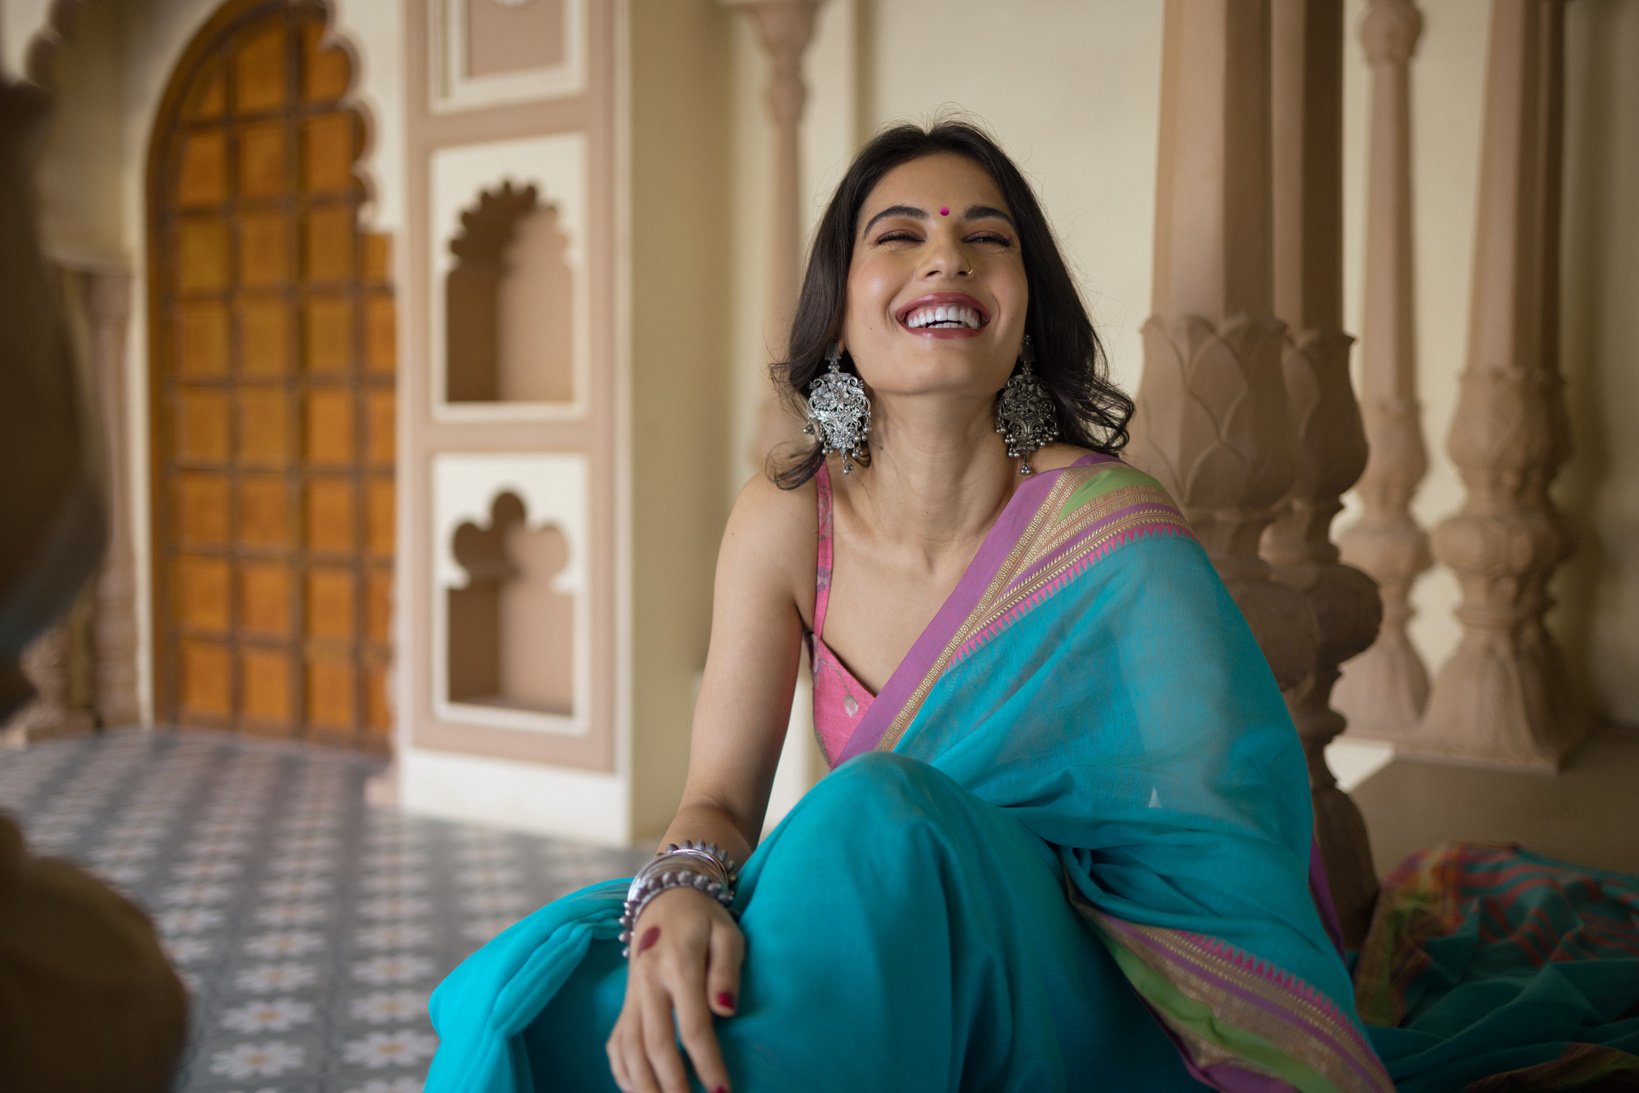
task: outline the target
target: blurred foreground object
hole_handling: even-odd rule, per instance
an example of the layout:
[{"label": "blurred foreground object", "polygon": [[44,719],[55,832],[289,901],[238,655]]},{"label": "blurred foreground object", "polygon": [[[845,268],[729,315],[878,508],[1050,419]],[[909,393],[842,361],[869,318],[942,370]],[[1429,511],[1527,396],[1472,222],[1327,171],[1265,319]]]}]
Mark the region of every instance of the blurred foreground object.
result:
[{"label": "blurred foreground object", "polygon": [[30,174],[31,152],[48,106],[44,93],[28,86],[0,83],[0,391],[0,467],[7,469],[0,490],[0,618],[0,721],[10,715],[34,692],[19,668],[20,655],[29,642],[64,612],[93,571],[102,551],[106,534],[104,466],[80,376],[36,238],[35,202]]},{"label": "blurred foreground object", "polygon": [[183,986],[167,962],[150,921],[137,906],[69,862],[30,856],[15,823],[0,813],[0,1088],[17,1093],[127,1093],[167,1090],[184,1044],[187,1004]]},{"label": "blurred foreground object", "polygon": [[[0,513],[0,722],[33,694],[19,664],[25,646],[64,613],[97,564],[106,537],[104,465],[78,370],[38,244],[30,164],[48,101],[42,91],[0,80],[0,392]],[[186,995],[144,913],[110,887],[69,863],[30,856],[16,824],[0,814],[0,1088],[15,1093],[135,1093],[168,1089],[185,1039]]]}]

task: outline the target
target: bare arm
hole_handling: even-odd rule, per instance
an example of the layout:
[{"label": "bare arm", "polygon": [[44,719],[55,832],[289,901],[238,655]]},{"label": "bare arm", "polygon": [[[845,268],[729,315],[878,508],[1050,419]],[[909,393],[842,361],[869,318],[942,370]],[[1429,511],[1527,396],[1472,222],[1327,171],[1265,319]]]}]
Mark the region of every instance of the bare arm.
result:
[{"label": "bare arm", "polygon": [[[711,637],[703,683],[695,710],[688,776],[679,809],[663,842],[698,840],[717,844],[743,864],[759,838],[790,712],[803,628],[798,596],[812,585],[815,561],[813,489],[784,492],[759,475],[743,488],[730,517],[718,558]],[[621,1089],[653,1093],[683,1093],[689,1087],[684,1062],[675,1045],[680,1038],[699,1080],[709,1091],[727,1090],[729,1078],[712,1025],[713,1016],[726,1019],[736,1008],[744,941],[735,922],[714,899],[691,887],[664,891],[647,903],[633,928],[626,1000],[607,1046],[613,1076]]]},{"label": "bare arm", "polygon": [[704,677],[694,715],[688,776],[676,818],[666,832],[665,842],[699,839],[716,842],[742,863],[759,838],[791,709],[804,627],[797,600],[801,586],[812,583],[814,550],[812,490],[785,492],[759,474],[744,487],[733,509],[721,545],[715,581],[713,622]]}]

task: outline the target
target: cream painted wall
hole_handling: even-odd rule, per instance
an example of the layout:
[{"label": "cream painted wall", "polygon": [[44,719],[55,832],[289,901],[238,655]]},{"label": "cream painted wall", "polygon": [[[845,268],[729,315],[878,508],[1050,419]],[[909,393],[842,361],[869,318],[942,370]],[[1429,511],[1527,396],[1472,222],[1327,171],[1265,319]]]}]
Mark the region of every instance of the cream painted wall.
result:
[{"label": "cream painted wall", "polygon": [[121,8],[105,3],[85,6],[76,16],[73,39],[56,50],[51,78],[56,94],[38,171],[42,239],[48,254],[56,261],[72,267],[121,267],[129,264],[130,257],[122,221],[120,183],[124,152],[119,110],[123,69]]},{"label": "cream painted wall", "polygon": [[726,510],[719,472],[730,460],[733,418],[726,335],[735,305],[732,294],[731,208],[723,185],[734,154],[731,12],[718,4],[636,0],[630,6],[630,248],[627,268],[631,373],[630,527],[631,531],[631,785],[634,834],[658,835],[672,819],[683,780],[696,680],[703,665],[711,612],[711,575]]}]

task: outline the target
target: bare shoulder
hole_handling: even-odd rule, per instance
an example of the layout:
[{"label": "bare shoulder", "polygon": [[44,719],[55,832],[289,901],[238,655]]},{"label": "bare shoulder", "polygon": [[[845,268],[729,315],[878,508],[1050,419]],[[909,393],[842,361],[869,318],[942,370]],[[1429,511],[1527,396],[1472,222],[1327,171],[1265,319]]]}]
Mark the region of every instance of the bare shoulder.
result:
[{"label": "bare shoulder", "polygon": [[759,471],[744,484],[733,506],[724,535],[719,565],[733,570],[736,577],[754,579],[761,585],[777,585],[791,589],[794,599],[797,589],[812,582],[815,553],[817,487],[812,480],[796,489],[782,489]]}]

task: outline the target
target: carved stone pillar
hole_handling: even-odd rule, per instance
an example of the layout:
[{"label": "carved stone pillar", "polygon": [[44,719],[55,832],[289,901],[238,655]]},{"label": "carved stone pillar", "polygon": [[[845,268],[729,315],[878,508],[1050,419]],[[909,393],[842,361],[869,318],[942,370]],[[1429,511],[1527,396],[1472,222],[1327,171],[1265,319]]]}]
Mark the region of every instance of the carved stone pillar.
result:
[{"label": "carved stone pillar", "polygon": [[1155,312],[1143,326],[1145,358],[1129,452],[1132,462],[1155,475],[1175,497],[1250,624],[1282,688],[1294,686],[1309,672],[1317,639],[1313,616],[1302,593],[1270,580],[1270,567],[1259,555],[1259,538],[1293,483],[1293,447],[1282,374],[1280,324],[1273,308],[1270,154],[1270,13],[1267,0],[1169,0],[1165,10],[1153,295]]},{"label": "carved stone pillar", "polygon": [[1297,446],[1297,469],[1291,488],[1262,537],[1262,556],[1272,565],[1274,580],[1305,595],[1319,631],[1306,672],[1284,692],[1308,760],[1319,843],[1345,937],[1356,945],[1364,936],[1379,889],[1364,820],[1326,765],[1325,748],[1345,727],[1345,719],[1330,705],[1340,663],[1370,645],[1382,614],[1376,586],[1363,572],[1341,563],[1330,537],[1330,524],[1341,508],[1340,495],[1354,483],[1366,462],[1366,443],[1349,376],[1350,336],[1342,330],[1342,76],[1343,0],[1272,0],[1272,166],[1275,311],[1287,325],[1282,363],[1288,411]]},{"label": "carved stone pillar", "polygon": [[108,500],[109,531],[108,548],[96,582],[92,643],[94,705],[99,723],[105,726],[126,726],[139,721],[136,661],[137,631],[134,603],[134,577],[127,467],[129,446],[126,424],[126,336],[130,317],[131,277],[125,270],[87,271],[80,276],[84,302],[91,329],[92,368],[100,395],[106,449],[109,455]]},{"label": "carved stone pillar", "polygon": [[1544,625],[1549,578],[1571,549],[1569,530],[1548,496],[1549,484],[1568,453],[1568,425],[1558,365],[1558,262],[1563,82],[1563,0],[1494,0],[1490,36],[1469,353],[1447,447],[1468,492],[1462,510],[1436,527],[1434,556],[1457,574],[1462,588],[1460,644],[1434,680],[1421,730],[1412,747],[1420,752],[1493,764],[1554,769],[1587,733],[1587,719],[1572,706],[1562,655]]},{"label": "carved stone pillar", "polygon": [[77,608],[65,620],[36,639],[25,652],[21,662],[23,672],[34,690],[34,698],[3,725],[7,743],[18,745],[50,738],[91,732],[95,727],[95,719],[91,710],[84,705],[75,677],[84,670],[82,642],[85,636],[86,612]]},{"label": "carved stone pillar", "polygon": [[[783,354],[799,288],[801,253],[801,218],[799,125],[808,96],[802,73],[802,58],[812,38],[817,10],[826,0],[722,0],[751,19],[771,67],[766,100],[775,129],[773,218],[769,252],[769,304],[765,328],[770,353]],[[770,448],[796,434],[796,422],[780,400],[770,391],[762,401],[751,455],[754,465],[761,466]]]},{"label": "carved stone pillar", "polygon": [[1377,580],[1383,608],[1382,623],[1372,646],[1346,665],[1334,701],[1347,717],[1349,734],[1394,742],[1414,738],[1426,704],[1429,684],[1425,665],[1406,633],[1412,613],[1409,596],[1417,576],[1431,565],[1427,534],[1411,516],[1409,504],[1427,468],[1416,382],[1409,66],[1423,22],[1414,0],[1372,0],[1360,30],[1372,78],[1361,369],[1364,419],[1371,452],[1358,488],[1364,511],[1360,520],[1340,536],[1343,558]]}]

